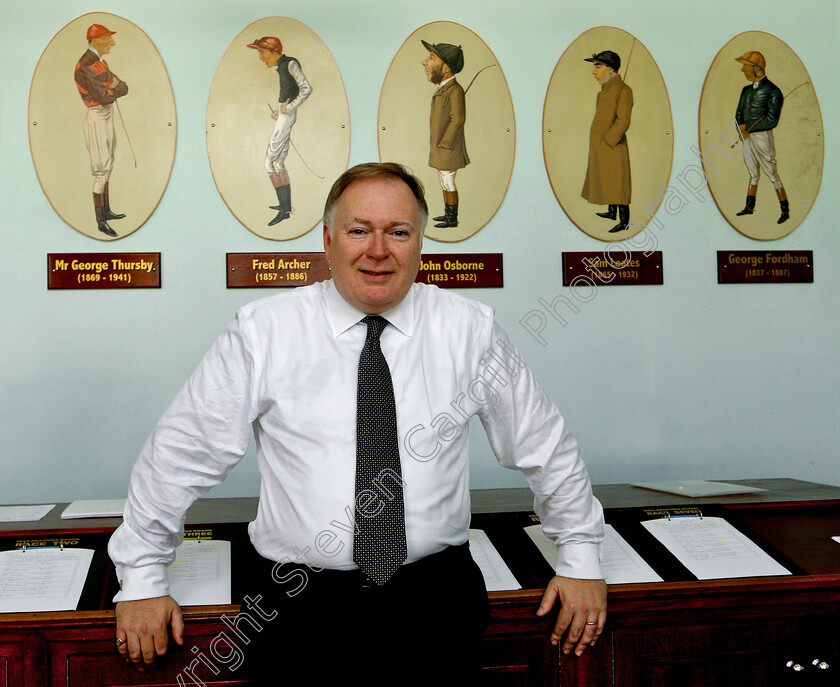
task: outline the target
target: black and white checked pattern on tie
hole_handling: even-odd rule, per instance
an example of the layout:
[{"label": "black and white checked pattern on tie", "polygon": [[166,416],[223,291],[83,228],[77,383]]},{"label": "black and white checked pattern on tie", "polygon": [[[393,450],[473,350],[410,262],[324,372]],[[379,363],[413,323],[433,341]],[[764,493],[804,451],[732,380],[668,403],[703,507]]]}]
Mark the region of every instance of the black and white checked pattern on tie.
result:
[{"label": "black and white checked pattern on tie", "polygon": [[366,339],[360,357],[358,376],[357,407],[357,455],[355,484],[357,533],[354,538],[353,560],[378,585],[383,585],[407,557],[403,495],[394,392],[389,368],[380,346],[380,335],[389,322],[380,316],[367,316],[362,320],[368,327]]}]

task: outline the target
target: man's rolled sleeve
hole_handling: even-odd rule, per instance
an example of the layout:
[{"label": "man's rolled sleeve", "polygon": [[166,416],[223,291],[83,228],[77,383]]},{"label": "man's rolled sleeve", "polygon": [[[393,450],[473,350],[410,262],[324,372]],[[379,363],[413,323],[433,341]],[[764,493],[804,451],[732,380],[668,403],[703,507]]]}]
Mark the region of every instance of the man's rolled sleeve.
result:
[{"label": "man's rolled sleeve", "polygon": [[108,550],[121,584],[121,591],[114,597],[115,602],[169,595],[166,571],[175,558],[175,550],[183,539],[183,528],[188,508],[214,486],[222,482],[244,454],[250,441],[251,423],[255,417],[253,398],[254,363],[249,338],[244,331],[249,324],[238,318],[217,340],[202,362],[175,398],[146,442],[132,471],[123,523],[110,538]]},{"label": "man's rolled sleeve", "polygon": [[496,457],[502,465],[522,472],[534,495],[534,509],[541,522],[543,531],[558,547],[557,575],[580,579],[604,579],[599,562],[599,547],[604,531],[603,508],[593,494],[588,472],[581,458],[577,441],[567,428],[563,417],[536,380],[503,330],[495,324],[487,347],[495,349],[496,355],[505,359],[508,377],[504,386],[497,384],[498,400],[478,411]]}]

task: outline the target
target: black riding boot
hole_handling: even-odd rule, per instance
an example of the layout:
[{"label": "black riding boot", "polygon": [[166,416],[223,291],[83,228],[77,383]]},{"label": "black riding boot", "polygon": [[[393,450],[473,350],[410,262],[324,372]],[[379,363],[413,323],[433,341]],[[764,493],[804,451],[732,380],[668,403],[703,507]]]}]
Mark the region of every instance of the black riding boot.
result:
[{"label": "black riding boot", "polygon": [[113,238],[118,236],[117,232],[110,227],[104,214],[104,198],[103,194],[94,193],[93,196],[96,220],[99,231]]},{"label": "black riding boot", "polygon": [[445,212],[440,221],[433,225],[437,228],[458,227],[458,205],[445,205]]},{"label": "black riding boot", "polygon": [[629,229],[629,205],[619,205],[617,206],[619,222],[609,230],[610,233],[627,232]]},{"label": "black riding boot", "polygon": [[780,224],[788,220],[790,216],[789,211],[789,203],[787,199],[780,201],[781,214],[776,223]]},{"label": "black riding boot", "polygon": [[753,195],[747,195],[746,199],[746,203],[744,209],[737,213],[736,212],[736,216],[750,215],[754,213],[756,201],[756,197]]},{"label": "black riding boot", "polygon": [[111,210],[109,199],[109,185],[107,182],[104,187],[103,198],[103,216],[104,220],[112,220],[123,219],[126,215],[122,213],[116,213]]},{"label": "black riding boot", "polygon": [[284,184],[275,188],[278,200],[278,205],[270,208],[278,210],[277,215],[267,225],[272,226],[290,217],[291,213],[291,199],[290,184]]},{"label": "black riding boot", "polygon": [[595,213],[599,217],[611,220],[615,220],[617,216],[617,205],[610,204],[608,207],[608,211]]}]

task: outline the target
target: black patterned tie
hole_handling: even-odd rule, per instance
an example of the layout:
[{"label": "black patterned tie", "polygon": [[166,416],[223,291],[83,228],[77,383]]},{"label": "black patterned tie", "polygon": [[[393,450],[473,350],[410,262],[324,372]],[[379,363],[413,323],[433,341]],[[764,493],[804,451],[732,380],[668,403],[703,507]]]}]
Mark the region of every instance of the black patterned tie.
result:
[{"label": "black patterned tie", "polygon": [[403,493],[394,392],[389,368],[380,347],[380,335],[389,322],[380,316],[367,316],[362,321],[369,327],[359,361],[357,403],[357,453],[355,491],[356,499],[355,508],[357,532],[354,539],[353,559],[366,574],[378,585],[383,585],[407,557]]}]

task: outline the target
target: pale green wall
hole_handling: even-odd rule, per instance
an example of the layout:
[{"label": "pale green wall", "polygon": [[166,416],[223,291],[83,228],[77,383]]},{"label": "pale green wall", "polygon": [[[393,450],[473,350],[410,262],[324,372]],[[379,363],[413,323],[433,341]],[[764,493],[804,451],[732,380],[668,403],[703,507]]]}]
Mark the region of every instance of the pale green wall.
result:
[{"label": "pale green wall", "polygon": [[[672,478],[728,479],[782,476],[840,484],[838,389],[840,381],[840,243],[836,128],[840,101],[837,39],[840,29],[835,0],[793,3],[770,0],[753,9],[725,1],[677,3],[672,0],[576,2],[457,0],[433,3],[315,0],[272,3],[243,0],[128,1],[1,0],[0,34],[7,58],[0,82],[0,203],[0,286],[3,334],[0,340],[0,504],[124,496],[129,471],[139,448],[165,406],[238,306],[267,292],[225,289],[224,262],[227,251],[320,250],[320,230],[281,245],[261,239],[242,228],[218,195],[209,169],[204,134],[206,102],[216,66],[233,37],[254,20],[273,14],[291,16],[308,25],[329,46],[344,78],[351,114],[351,164],[377,158],[376,122],[379,93],[390,61],[407,36],[424,23],[447,19],[467,26],[487,42],[503,66],[513,97],[517,127],[517,155],[508,196],[490,224],[464,244],[428,244],[429,252],[503,252],[506,288],[468,292],[491,305],[568,419],[582,446],[595,483]],[[618,26],[639,38],[657,60],[669,90],[675,126],[674,174],[697,159],[688,150],[696,144],[698,104],[704,77],[718,50],[736,34],[752,29],[773,33],[794,49],[810,71],[825,122],[826,162],[821,192],[807,220],[787,238],[759,246],[729,227],[710,199],[691,203],[657,235],[665,264],[665,286],[603,288],[563,327],[546,328],[547,346],[540,346],[518,323],[526,313],[561,293],[561,251],[604,249],[569,222],[551,191],[542,158],[541,117],[548,80],[563,50],[584,31],[598,25]],[[27,101],[32,74],[45,45],[67,22],[97,9],[130,19],[151,37],[166,64],[175,94],[178,119],[177,153],[169,186],[155,214],[137,233],[110,245],[81,236],[55,214],[38,185],[27,141]],[[159,290],[47,291],[47,252],[162,252],[164,286]],[[815,284],[789,286],[717,286],[716,250],[765,248],[814,250]],[[520,477],[497,467],[480,430],[474,433],[473,487],[524,485]],[[215,495],[257,494],[255,460],[251,452]]]}]

